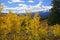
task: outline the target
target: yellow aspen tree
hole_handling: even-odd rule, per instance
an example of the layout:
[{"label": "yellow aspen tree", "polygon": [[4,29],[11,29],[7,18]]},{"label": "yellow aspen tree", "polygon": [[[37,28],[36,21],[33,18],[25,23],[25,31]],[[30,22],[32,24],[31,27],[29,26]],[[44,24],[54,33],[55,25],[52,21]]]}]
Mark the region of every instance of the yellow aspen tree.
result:
[{"label": "yellow aspen tree", "polygon": [[[39,38],[39,34],[38,33],[40,32],[38,32],[40,25],[40,17],[38,12],[36,12],[32,20],[31,21],[30,26],[30,30],[32,34],[33,38],[38,40]],[[35,37],[34,38],[34,36],[35,36]],[[37,39],[37,37],[38,37],[38,38]]]},{"label": "yellow aspen tree", "polygon": [[27,30],[28,33],[28,29],[30,25],[31,15],[31,14],[26,11],[25,22],[25,26]]},{"label": "yellow aspen tree", "polygon": [[2,10],[0,8],[0,39],[2,39],[1,27],[2,27],[2,13],[1,12]]},{"label": "yellow aspen tree", "polygon": [[6,17],[6,25],[4,26],[5,28],[4,32],[6,33],[4,34],[8,34],[11,30],[11,28],[13,24],[12,19],[13,17],[11,16],[13,16],[11,11],[9,9],[9,12]]},{"label": "yellow aspen tree", "polygon": [[60,25],[57,24],[51,27],[52,30],[51,31],[53,32],[54,36],[58,37],[56,36],[60,37]]},{"label": "yellow aspen tree", "polygon": [[20,24],[22,27],[25,19],[25,17],[21,12],[19,16]]},{"label": "yellow aspen tree", "polygon": [[31,21],[31,27],[35,27],[33,28],[38,29],[39,26],[40,28],[40,17],[38,13],[35,13],[35,14],[32,20]]},{"label": "yellow aspen tree", "polygon": [[0,5],[0,25],[1,27],[2,17],[3,19],[2,14],[3,6],[5,5],[1,4]]},{"label": "yellow aspen tree", "polygon": [[19,33],[20,33],[20,27],[21,29],[20,21],[19,17],[17,13],[16,12],[13,16],[13,26],[15,27],[13,27],[16,32]]},{"label": "yellow aspen tree", "polygon": [[2,12],[4,5],[2,4],[0,4],[0,32],[3,26],[3,20],[4,22],[3,18],[4,20]]},{"label": "yellow aspen tree", "polygon": [[[30,33],[28,31],[29,30],[30,21],[31,17],[30,14],[26,11],[26,15],[23,17],[25,19],[22,21],[22,29],[23,31],[21,33],[23,33],[22,35],[24,35],[25,38],[24,39],[28,39],[28,35],[27,34]],[[21,16],[21,15],[20,15]],[[21,18],[22,18],[22,17]],[[24,33],[23,32],[24,32]],[[22,37],[23,38],[23,37]]]},{"label": "yellow aspen tree", "polygon": [[1,27],[2,17],[1,8],[0,10],[0,25]]},{"label": "yellow aspen tree", "polygon": [[48,30],[49,29],[48,24],[46,21],[46,25],[45,29]]},{"label": "yellow aspen tree", "polygon": [[36,12],[33,19],[34,19],[36,25],[34,26],[39,27],[40,27],[40,16],[38,12]]}]

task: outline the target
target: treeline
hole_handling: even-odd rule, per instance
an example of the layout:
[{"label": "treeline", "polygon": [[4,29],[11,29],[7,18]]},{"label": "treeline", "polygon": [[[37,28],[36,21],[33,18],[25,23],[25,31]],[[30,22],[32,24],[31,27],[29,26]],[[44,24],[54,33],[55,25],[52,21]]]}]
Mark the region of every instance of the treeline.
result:
[{"label": "treeline", "polygon": [[49,25],[53,25],[57,24],[55,23],[60,24],[60,0],[52,0],[52,6],[50,15],[48,19],[48,21]]},{"label": "treeline", "polygon": [[31,14],[32,13],[28,13],[26,10],[26,16],[25,16],[21,13],[18,17],[18,14],[16,13],[13,14],[10,10],[9,13],[5,15],[1,13],[3,12],[0,11],[0,40],[60,40],[60,25],[57,24],[53,26],[48,26],[48,23],[47,22],[43,22],[43,24],[40,20],[40,17],[38,12],[37,11],[32,19]]}]

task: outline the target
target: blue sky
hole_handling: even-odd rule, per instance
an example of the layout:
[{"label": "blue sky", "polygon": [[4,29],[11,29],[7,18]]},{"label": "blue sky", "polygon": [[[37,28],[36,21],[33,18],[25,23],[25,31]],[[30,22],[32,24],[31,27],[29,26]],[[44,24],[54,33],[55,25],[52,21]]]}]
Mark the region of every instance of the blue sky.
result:
[{"label": "blue sky", "polygon": [[[3,10],[3,12],[7,12],[8,9],[10,9],[14,12],[18,12],[19,14],[19,10],[21,12],[25,12],[24,9],[28,10],[28,11],[32,9],[33,12],[40,11],[44,11],[50,9],[51,7],[51,0],[0,0],[0,4],[4,4],[5,6]],[[34,10],[35,11],[33,11],[33,10]]]}]

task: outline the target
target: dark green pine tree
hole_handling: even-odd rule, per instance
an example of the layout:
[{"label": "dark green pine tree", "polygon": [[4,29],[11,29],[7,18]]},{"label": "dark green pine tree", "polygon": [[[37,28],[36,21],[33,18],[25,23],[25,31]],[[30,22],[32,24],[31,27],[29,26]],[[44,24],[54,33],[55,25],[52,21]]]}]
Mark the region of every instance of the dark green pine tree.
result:
[{"label": "dark green pine tree", "polygon": [[53,6],[51,10],[51,13],[48,19],[48,23],[52,25],[56,24],[56,23],[60,24],[60,0],[53,0],[52,2],[52,6]]}]

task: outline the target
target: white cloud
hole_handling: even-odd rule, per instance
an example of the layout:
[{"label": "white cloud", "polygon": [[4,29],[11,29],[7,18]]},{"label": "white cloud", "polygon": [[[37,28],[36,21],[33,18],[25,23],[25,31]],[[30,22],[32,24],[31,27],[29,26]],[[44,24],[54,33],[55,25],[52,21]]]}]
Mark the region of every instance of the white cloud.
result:
[{"label": "white cloud", "polygon": [[51,10],[52,6],[46,6],[42,5],[42,2],[39,2],[37,5],[33,6],[31,6],[33,11],[33,12],[40,11],[49,11],[50,8]]},{"label": "white cloud", "polygon": [[25,4],[17,4],[21,7],[27,7],[27,5]]},{"label": "white cloud", "polygon": [[19,7],[22,9],[27,9],[29,6],[25,4],[19,4]]},{"label": "white cloud", "polygon": [[20,2],[20,0],[12,0],[12,2]]},{"label": "white cloud", "polygon": [[42,2],[39,2],[37,5],[33,6],[32,5],[28,6],[27,4],[17,4],[20,6],[13,8],[4,7],[3,11],[4,10],[8,12],[9,9],[13,11],[14,12],[21,13],[25,13],[25,9],[30,12],[32,9],[32,12],[36,12],[43,11],[47,11],[53,7],[51,6],[46,6],[42,5]]},{"label": "white cloud", "polygon": [[29,0],[28,2],[35,2],[33,0]]},{"label": "white cloud", "polygon": [[9,1],[8,1],[8,3],[13,3]]},{"label": "white cloud", "polygon": [[19,2],[23,2],[24,4],[24,1],[22,0],[10,0],[12,1],[8,1],[8,3]]},{"label": "white cloud", "polygon": [[42,6],[42,2],[40,2],[35,6]]},{"label": "white cloud", "polygon": [[23,2],[25,1],[19,0],[12,0],[12,2]]}]

